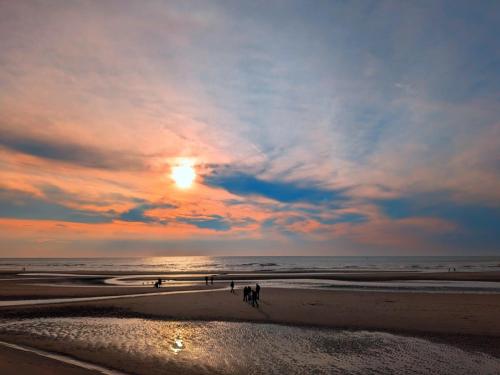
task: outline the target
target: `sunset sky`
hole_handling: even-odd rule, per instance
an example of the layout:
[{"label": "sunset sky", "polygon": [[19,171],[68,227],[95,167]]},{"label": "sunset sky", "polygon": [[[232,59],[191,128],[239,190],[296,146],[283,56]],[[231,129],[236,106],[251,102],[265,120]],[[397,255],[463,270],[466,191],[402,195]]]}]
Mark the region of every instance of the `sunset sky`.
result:
[{"label": "sunset sky", "polygon": [[[500,255],[500,3],[496,1],[86,1],[0,1],[0,256],[124,256],[214,254],[229,255]],[[172,179],[172,169],[183,165],[193,169],[197,176],[192,186],[181,187]]]}]

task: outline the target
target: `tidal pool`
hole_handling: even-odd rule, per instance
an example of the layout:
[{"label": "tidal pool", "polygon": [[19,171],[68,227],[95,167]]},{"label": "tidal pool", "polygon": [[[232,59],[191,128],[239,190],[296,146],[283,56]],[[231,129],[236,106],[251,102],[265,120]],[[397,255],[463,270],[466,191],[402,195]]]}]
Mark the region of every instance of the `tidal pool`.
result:
[{"label": "tidal pool", "polygon": [[6,341],[13,341],[60,353],[134,374],[184,373],[251,374],[459,374],[500,374],[500,359],[483,353],[465,351],[456,347],[423,339],[369,331],[346,331],[248,323],[159,321],[139,319],[99,318],[44,318],[38,319],[0,322],[0,337]]}]

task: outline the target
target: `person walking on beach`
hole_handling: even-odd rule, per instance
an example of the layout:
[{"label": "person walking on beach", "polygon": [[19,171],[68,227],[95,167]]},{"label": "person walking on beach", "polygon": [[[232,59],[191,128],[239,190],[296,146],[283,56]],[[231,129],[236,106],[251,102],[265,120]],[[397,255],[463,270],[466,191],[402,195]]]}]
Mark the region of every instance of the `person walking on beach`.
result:
[{"label": "person walking on beach", "polygon": [[256,287],[256,297],[258,301],[260,297],[260,290],[261,288],[259,284],[257,282]]},{"label": "person walking on beach", "polygon": [[248,294],[248,290],[246,285],[243,289],[243,301],[246,302],[247,300]]},{"label": "person walking on beach", "polygon": [[234,281],[231,281],[230,285],[231,289],[231,293],[235,293],[234,288]]},{"label": "person walking on beach", "polygon": [[251,298],[252,306],[255,307],[259,307],[257,295],[257,292],[253,290],[251,292]]},{"label": "person walking on beach", "polygon": [[208,284],[208,276],[205,276],[205,280],[207,286]]},{"label": "person walking on beach", "polygon": [[211,279],[211,284],[212,286],[214,281],[214,277],[212,274]]}]

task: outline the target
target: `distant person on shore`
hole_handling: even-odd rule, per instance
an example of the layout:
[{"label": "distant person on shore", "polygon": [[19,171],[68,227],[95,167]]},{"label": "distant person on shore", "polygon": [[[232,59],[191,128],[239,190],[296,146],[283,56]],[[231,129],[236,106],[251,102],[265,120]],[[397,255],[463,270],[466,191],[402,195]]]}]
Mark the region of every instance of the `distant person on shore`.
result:
[{"label": "distant person on shore", "polygon": [[257,292],[255,290],[251,290],[251,302],[253,307],[259,307],[257,295]]},{"label": "distant person on shore", "polygon": [[160,277],[157,282],[158,283],[158,287],[160,287],[162,284],[162,280]]},{"label": "distant person on shore", "polygon": [[245,302],[247,301],[248,293],[248,289],[246,285],[243,289],[243,301]]},{"label": "distant person on shore", "polygon": [[234,284],[235,286],[234,281],[231,281],[230,285],[231,289],[231,293],[235,293],[234,288]]},{"label": "distant person on shore", "polygon": [[212,275],[210,279],[211,279],[211,285],[213,285],[214,280],[214,276]]},{"label": "distant person on shore", "polygon": [[261,288],[259,284],[257,282],[256,287],[256,297],[258,301],[260,297],[260,290]]},{"label": "distant person on shore", "polygon": [[208,276],[205,276],[205,280],[207,286],[208,284]]}]

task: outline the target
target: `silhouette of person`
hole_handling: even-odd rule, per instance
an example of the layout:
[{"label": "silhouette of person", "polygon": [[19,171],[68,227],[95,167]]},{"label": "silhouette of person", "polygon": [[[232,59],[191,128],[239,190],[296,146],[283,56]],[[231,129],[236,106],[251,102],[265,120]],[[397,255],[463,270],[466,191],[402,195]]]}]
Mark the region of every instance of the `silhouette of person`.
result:
[{"label": "silhouette of person", "polygon": [[247,291],[247,287],[246,285],[243,289],[243,301],[247,301],[247,293],[248,295]]},{"label": "silhouette of person", "polygon": [[208,276],[205,276],[206,285],[208,285]]},{"label": "silhouette of person", "polygon": [[257,295],[257,292],[255,290],[251,290],[251,296],[252,306],[255,307],[259,307]]},{"label": "silhouette of person", "polygon": [[213,285],[214,277],[215,276],[211,276],[210,280],[211,278],[211,285]]},{"label": "silhouette of person", "polygon": [[258,301],[260,297],[260,290],[261,288],[259,284],[257,282],[256,287],[256,297]]},{"label": "silhouette of person", "polygon": [[235,293],[234,288],[234,284],[235,286],[234,281],[231,281],[230,285],[231,289],[231,293]]}]

